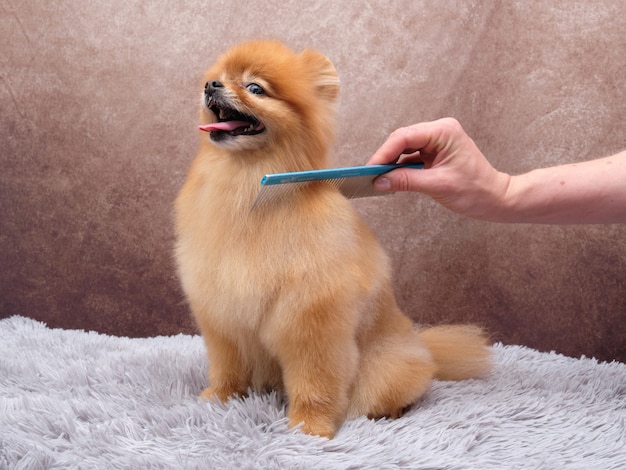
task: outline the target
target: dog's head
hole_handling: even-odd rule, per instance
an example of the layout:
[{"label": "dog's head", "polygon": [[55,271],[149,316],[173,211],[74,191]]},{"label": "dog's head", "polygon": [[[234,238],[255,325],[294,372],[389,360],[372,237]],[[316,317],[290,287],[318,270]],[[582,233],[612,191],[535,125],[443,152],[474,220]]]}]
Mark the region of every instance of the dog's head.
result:
[{"label": "dog's head", "polygon": [[336,71],[328,59],[315,51],[307,50],[297,54],[279,42],[262,40],[243,43],[226,52],[206,73],[202,104],[200,129],[210,133],[210,139],[214,145],[232,151],[271,150],[310,145],[322,145],[324,149],[332,138],[333,105],[338,95],[339,83]]}]

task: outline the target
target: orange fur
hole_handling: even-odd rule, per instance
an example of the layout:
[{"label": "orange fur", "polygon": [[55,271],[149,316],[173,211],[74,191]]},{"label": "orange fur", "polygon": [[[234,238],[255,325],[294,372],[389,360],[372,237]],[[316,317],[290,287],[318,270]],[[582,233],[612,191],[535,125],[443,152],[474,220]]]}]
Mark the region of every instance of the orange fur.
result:
[{"label": "orange fur", "polygon": [[[254,135],[221,134],[220,140],[205,134],[187,180],[176,201],[177,225],[176,256],[183,288],[205,341],[210,362],[209,385],[202,397],[223,400],[251,389],[284,388],[289,402],[288,416],[292,427],[301,423],[304,432],[332,437],[345,419],[361,415],[373,417],[397,416],[425,392],[434,377],[460,379],[477,376],[489,370],[489,353],[483,333],[475,327],[440,327],[419,332],[395,304],[388,259],[378,242],[348,202],[337,190],[323,183],[312,183],[272,206],[251,210],[262,176],[267,173],[324,168],[333,135],[333,106],[339,90],[337,74],[329,59],[309,49],[297,54],[274,41],[257,41],[241,44],[225,54],[206,73],[205,79],[219,87],[215,98],[262,123],[264,130]],[[207,125],[218,120],[204,96],[200,123]],[[265,93],[250,93],[251,83],[261,86]]]}]

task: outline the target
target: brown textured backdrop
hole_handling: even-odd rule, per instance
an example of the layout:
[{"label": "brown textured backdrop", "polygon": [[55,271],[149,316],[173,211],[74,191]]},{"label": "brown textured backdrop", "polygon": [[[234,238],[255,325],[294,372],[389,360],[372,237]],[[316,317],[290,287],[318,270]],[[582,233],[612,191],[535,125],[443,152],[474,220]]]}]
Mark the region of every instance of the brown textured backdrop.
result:
[{"label": "brown textured backdrop", "polygon": [[[522,2],[407,1],[337,2],[331,0],[250,2],[88,1],[4,1],[0,1],[0,143],[0,317],[21,313],[57,327],[92,329],[111,334],[141,336],[195,331],[176,280],[172,260],[172,203],[197,146],[196,116],[202,71],[219,53],[240,40],[257,37],[277,37],[297,49],[313,46],[333,59],[342,80],[335,162],[340,165],[363,164],[394,127],[449,115],[457,117],[497,168],[516,174],[538,167],[603,156],[626,147],[626,4],[615,0],[530,1]],[[399,301],[406,312],[421,322],[475,321],[488,327],[496,340],[579,356],[626,360],[626,226],[511,226],[464,220],[419,195],[404,194],[355,202],[392,257]]]}]

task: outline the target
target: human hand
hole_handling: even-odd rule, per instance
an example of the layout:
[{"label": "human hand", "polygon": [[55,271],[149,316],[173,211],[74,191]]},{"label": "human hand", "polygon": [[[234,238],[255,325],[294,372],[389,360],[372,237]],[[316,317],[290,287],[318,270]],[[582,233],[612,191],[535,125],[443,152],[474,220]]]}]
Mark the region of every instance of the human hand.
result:
[{"label": "human hand", "polygon": [[503,207],[504,200],[510,181],[510,176],[494,169],[473,141],[466,133],[458,121],[452,118],[446,118],[435,121],[416,124],[395,130],[370,159],[368,164],[405,163],[415,161],[423,161],[425,170],[407,169],[397,169],[376,179],[373,188],[383,191],[414,191],[426,194],[449,209],[466,216],[487,220],[497,220]]}]

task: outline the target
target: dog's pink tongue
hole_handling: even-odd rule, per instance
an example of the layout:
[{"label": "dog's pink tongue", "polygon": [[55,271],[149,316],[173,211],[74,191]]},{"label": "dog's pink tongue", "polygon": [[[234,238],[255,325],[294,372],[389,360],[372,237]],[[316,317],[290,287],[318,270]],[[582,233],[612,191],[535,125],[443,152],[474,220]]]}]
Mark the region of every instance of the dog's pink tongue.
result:
[{"label": "dog's pink tongue", "polygon": [[203,125],[198,126],[199,130],[207,132],[218,131],[232,131],[242,127],[246,127],[250,125],[250,123],[243,121],[223,121],[225,122],[220,122]]}]

